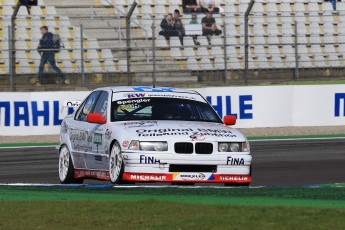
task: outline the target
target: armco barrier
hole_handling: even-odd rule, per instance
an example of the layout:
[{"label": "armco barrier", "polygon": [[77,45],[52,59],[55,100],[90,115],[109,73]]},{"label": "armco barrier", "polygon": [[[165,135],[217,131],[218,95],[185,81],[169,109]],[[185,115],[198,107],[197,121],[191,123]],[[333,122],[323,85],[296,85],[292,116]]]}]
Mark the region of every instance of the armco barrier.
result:
[{"label": "armco barrier", "polygon": [[[316,86],[271,86],[239,87],[207,88],[197,89],[212,105],[221,116],[233,114],[237,116],[238,121],[235,127],[240,128],[269,127],[304,126],[339,126],[345,124],[345,85],[318,85]],[[72,109],[63,108],[63,103],[68,100],[72,101],[83,100],[90,92],[34,92],[32,93],[0,93],[0,136],[21,135],[41,135],[58,134],[61,121],[67,114],[72,112]]]}]

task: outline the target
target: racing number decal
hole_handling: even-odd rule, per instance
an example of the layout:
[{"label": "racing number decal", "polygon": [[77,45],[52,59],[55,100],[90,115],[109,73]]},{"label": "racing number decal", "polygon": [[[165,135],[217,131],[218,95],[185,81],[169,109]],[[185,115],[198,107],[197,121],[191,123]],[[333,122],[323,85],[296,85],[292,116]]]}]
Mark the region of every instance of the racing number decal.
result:
[{"label": "racing number decal", "polygon": [[101,145],[102,145],[102,134],[96,133],[94,135],[94,141],[93,141],[95,145],[96,143],[97,149],[97,154],[98,152],[98,146]]}]

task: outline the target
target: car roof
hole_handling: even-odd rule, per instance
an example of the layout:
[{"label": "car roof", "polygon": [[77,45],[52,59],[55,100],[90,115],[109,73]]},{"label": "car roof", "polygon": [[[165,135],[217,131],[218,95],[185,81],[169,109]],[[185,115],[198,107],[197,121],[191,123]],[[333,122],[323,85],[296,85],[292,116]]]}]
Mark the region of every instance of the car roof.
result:
[{"label": "car roof", "polygon": [[164,87],[143,86],[115,86],[113,87],[108,87],[98,88],[93,91],[102,90],[107,91],[111,90],[113,93],[122,92],[159,92],[170,93],[168,92],[175,93],[173,92],[180,93],[200,94],[193,90],[184,89],[180,88]]}]

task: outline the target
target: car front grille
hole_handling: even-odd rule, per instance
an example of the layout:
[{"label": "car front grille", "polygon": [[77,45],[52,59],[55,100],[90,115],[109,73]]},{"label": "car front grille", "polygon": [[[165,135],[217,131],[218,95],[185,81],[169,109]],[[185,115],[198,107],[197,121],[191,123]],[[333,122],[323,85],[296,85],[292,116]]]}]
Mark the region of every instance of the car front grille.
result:
[{"label": "car front grille", "polygon": [[195,152],[197,154],[212,154],[213,152],[213,144],[211,143],[195,143],[195,148],[194,150],[194,145],[193,143],[183,142],[178,142],[174,144],[175,151],[176,153],[181,154],[191,154]]},{"label": "car front grille", "polygon": [[211,154],[213,151],[213,145],[210,143],[196,143],[195,148],[195,152],[198,154]]},{"label": "car front grille", "polygon": [[175,143],[174,148],[175,148],[175,152],[181,154],[189,154],[193,153],[193,145],[192,143],[178,142],[180,143]]},{"label": "car front grille", "polygon": [[217,166],[215,165],[183,165],[171,164],[169,167],[169,172],[217,172]]}]

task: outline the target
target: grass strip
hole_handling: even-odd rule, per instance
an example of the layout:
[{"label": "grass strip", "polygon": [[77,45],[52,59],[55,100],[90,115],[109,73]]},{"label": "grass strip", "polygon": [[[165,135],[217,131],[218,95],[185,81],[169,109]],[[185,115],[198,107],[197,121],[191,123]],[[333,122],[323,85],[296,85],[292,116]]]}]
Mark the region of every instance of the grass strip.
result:
[{"label": "grass strip", "polygon": [[141,187],[133,188],[127,188],[95,189],[80,187],[16,187],[0,186],[0,200],[35,201],[88,201],[92,200],[109,201],[113,201],[117,202],[122,201],[130,202],[152,200],[158,201],[181,202],[192,204],[228,205],[261,206],[289,206],[312,207],[337,208],[345,208],[345,187],[334,187],[304,188],[197,188],[199,189],[171,187],[163,188],[145,188]]},{"label": "grass strip", "polygon": [[265,207],[226,205],[212,205],[188,204],[177,202],[167,202],[151,200],[135,202],[83,201],[0,201],[0,229],[120,229],[208,229],[311,229],[345,229],[345,209],[306,208],[300,207]]},{"label": "grass strip", "polygon": [[6,143],[0,144],[0,148],[4,148],[17,147],[41,147],[58,146],[59,144],[60,143],[55,143],[55,142],[53,143]]}]

